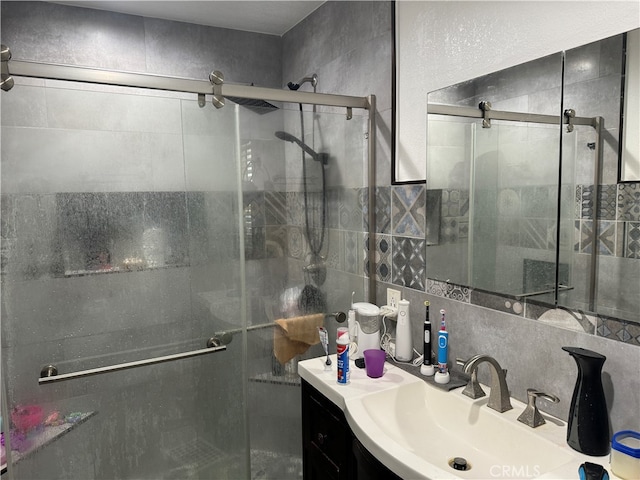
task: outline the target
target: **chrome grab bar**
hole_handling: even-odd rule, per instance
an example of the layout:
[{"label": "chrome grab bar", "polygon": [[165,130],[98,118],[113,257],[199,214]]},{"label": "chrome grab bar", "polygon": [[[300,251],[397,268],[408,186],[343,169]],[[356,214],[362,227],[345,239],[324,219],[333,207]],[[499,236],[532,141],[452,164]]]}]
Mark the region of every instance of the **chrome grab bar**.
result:
[{"label": "chrome grab bar", "polygon": [[[169,355],[112,365],[108,366],[62,374],[58,374],[58,368],[54,365],[47,365],[42,368],[38,382],[40,385],[89,376],[166,362],[213,353],[227,349],[227,344],[231,342],[233,334],[245,331],[249,331],[271,327],[275,325],[274,323],[267,323],[241,328],[224,331],[210,338],[207,342],[207,348]],[[338,311],[333,313],[326,313],[324,317],[334,317],[338,323],[344,322],[346,318],[346,313]]]},{"label": "chrome grab bar", "polygon": [[[57,368],[53,365],[48,365],[43,368],[41,372],[41,376],[38,380],[39,385],[78,378],[128,369],[133,368],[161,363],[213,353],[220,351],[226,350],[226,345],[220,346],[211,346],[207,348],[152,358],[90,369],[63,374],[57,374]],[[208,345],[212,344],[209,341]]]}]

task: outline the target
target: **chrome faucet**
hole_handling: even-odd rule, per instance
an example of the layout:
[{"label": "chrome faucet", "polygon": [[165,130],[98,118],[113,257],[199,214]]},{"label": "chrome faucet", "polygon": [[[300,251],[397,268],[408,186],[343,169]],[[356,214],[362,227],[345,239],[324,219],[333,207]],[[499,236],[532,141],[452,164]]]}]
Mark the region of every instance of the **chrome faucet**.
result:
[{"label": "chrome faucet", "polygon": [[533,428],[535,428],[546,423],[544,418],[540,413],[536,405],[536,399],[538,397],[553,403],[558,403],[559,399],[554,395],[548,394],[533,388],[527,389],[528,402],[527,406],[517,420]]},{"label": "chrome faucet", "polygon": [[[490,365],[491,375],[491,390],[488,403],[488,407],[502,413],[513,408],[511,404],[509,392],[506,381],[506,370],[502,369],[498,362],[493,358],[487,355],[476,355],[467,361],[462,368],[464,372],[473,376],[480,364],[486,362]],[[465,389],[464,394],[477,399]]]}]

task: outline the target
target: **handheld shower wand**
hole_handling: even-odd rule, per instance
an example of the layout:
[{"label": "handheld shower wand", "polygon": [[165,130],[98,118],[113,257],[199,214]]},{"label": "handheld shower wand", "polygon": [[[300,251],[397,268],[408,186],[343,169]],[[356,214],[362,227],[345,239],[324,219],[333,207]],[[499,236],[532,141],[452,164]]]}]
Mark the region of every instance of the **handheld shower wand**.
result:
[{"label": "handheld shower wand", "polygon": [[324,153],[318,153],[316,152],[296,137],[286,132],[282,131],[276,131],[275,135],[278,139],[296,144],[306,153],[313,159],[317,161],[321,161],[324,166],[328,163],[328,154]]}]

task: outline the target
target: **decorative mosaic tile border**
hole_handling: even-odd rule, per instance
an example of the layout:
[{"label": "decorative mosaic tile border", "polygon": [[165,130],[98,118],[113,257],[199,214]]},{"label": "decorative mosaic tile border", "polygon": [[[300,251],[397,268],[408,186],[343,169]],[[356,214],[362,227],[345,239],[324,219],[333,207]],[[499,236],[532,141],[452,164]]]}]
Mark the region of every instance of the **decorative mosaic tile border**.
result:
[{"label": "decorative mosaic tile border", "polygon": [[617,206],[617,219],[623,221],[640,221],[640,183],[623,183],[618,185]]},{"label": "decorative mosaic tile border", "polygon": [[490,293],[432,279],[427,279],[425,293],[451,299],[508,313],[547,323],[555,326],[597,335],[604,338],[640,346],[640,324],[599,315],[588,315],[581,311],[576,311],[564,308],[557,308],[532,302],[521,302],[513,297]]},{"label": "decorative mosaic tile border", "polygon": [[337,207],[338,209],[338,226],[342,229],[362,232],[365,231],[365,226],[363,214],[363,199],[366,198],[366,189],[362,188],[356,189],[344,189],[340,190],[339,198]]},{"label": "decorative mosaic tile border", "polygon": [[[376,266],[375,276],[377,281],[391,283],[392,267],[392,236],[379,234],[374,237],[375,245],[375,258]],[[371,247],[371,237],[366,233],[364,242],[365,248],[365,255],[364,264],[365,276],[370,277],[369,250]]]},{"label": "decorative mosaic tile border", "polygon": [[640,222],[624,222],[624,239],[623,256],[627,258],[640,259]]},{"label": "decorative mosaic tile border", "polygon": [[265,207],[264,205],[265,221],[265,225],[285,225],[287,220],[287,199],[284,192],[265,192],[264,197]]},{"label": "decorative mosaic tile border", "polygon": [[341,246],[343,271],[354,274],[364,275],[364,260],[365,256],[364,243],[364,233],[351,231],[342,231],[343,238]]},{"label": "decorative mosaic tile border", "polygon": [[393,236],[392,241],[392,283],[397,285],[404,286],[418,290],[424,291],[425,287],[426,275],[425,267],[426,263],[425,257],[426,253],[426,241],[421,239]]},{"label": "decorative mosaic tile border", "polygon": [[391,187],[376,187],[376,233],[388,234],[391,233]]},{"label": "decorative mosaic tile border", "polygon": [[470,303],[471,288],[431,279],[427,279],[426,293],[442,297],[460,301],[466,303]]},{"label": "decorative mosaic tile border", "polygon": [[630,322],[603,316],[598,316],[597,323],[596,334],[601,337],[632,344],[635,345],[640,346],[640,324]]},{"label": "decorative mosaic tile border", "polygon": [[424,185],[404,185],[392,187],[391,201],[392,221],[392,230],[395,235],[398,235],[424,238],[426,221],[425,213],[426,207],[426,193]]}]

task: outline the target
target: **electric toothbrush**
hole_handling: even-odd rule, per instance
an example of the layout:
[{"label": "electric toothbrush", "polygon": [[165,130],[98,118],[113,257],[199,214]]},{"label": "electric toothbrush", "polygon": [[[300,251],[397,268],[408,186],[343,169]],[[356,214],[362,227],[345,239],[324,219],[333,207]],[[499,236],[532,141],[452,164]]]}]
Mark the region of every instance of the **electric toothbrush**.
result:
[{"label": "electric toothbrush", "polygon": [[438,370],[435,374],[434,382],[441,384],[447,384],[450,380],[450,375],[448,371],[448,333],[446,329],[445,316],[446,313],[444,309],[440,309],[441,319],[441,326],[438,335]]},{"label": "electric toothbrush", "polygon": [[431,362],[431,356],[432,352],[431,345],[431,326],[429,309],[430,305],[429,301],[424,301],[425,309],[424,334],[423,363],[420,368],[421,375],[430,376],[434,375],[435,371],[435,367]]}]

